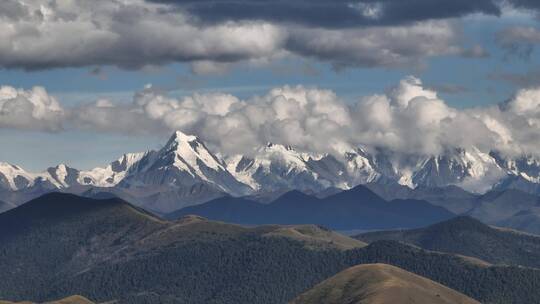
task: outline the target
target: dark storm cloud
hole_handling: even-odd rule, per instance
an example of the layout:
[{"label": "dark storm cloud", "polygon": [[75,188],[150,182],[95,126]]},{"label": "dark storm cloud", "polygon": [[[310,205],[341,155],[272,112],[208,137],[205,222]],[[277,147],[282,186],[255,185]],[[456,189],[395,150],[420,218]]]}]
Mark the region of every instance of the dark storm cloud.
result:
[{"label": "dark storm cloud", "polygon": [[[117,66],[126,69],[138,69],[151,65],[161,65],[176,62],[190,63],[195,74],[218,74],[226,72],[237,63],[258,65],[271,63],[285,57],[296,56],[328,63],[338,69],[351,67],[370,68],[394,68],[423,66],[429,58],[448,55],[472,58],[489,57],[489,52],[480,45],[465,43],[459,20],[452,18],[475,13],[500,15],[500,0],[453,1],[431,0],[365,0],[355,1],[333,0],[291,0],[287,1],[237,0],[214,1],[204,0],[91,1],[83,0],[59,1],[27,0],[0,0],[0,64],[0,68],[32,70],[69,67]],[[499,43],[511,46],[523,35],[513,31],[508,39],[500,39]]]},{"label": "dark storm cloud", "polygon": [[491,15],[500,15],[500,9],[494,0],[411,0],[407,1],[399,0],[367,0],[355,1],[333,0],[278,0],[274,1],[260,0],[224,0],[220,1],[210,0],[148,0],[153,2],[173,4],[195,16],[199,21],[207,23],[217,23],[230,20],[263,20],[273,22],[282,22],[329,28],[336,28],[353,27],[369,25],[395,25],[432,19],[443,19],[463,16],[474,13],[481,13]]},{"label": "dark storm cloud", "polygon": [[529,9],[536,9],[534,10],[540,9],[540,1],[536,0],[511,0],[510,3],[516,7],[520,8]]},{"label": "dark storm cloud", "polygon": [[[459,27],[454,20],[431,20],[403,25],[371,26],[360,26],[343,28],[312,26],[260,20],[242,20],[230,22],[201,23],[183,9],[154,3],[134,1],[98,1],[76,0],[44,3],[40,0],[15,0],[25,9],[19,13],[17,6],[10,7],[10,17],[0,16],[0,57],[0,68],[9,68],[31,70],[68,67],[116,66],[127,69],[138,69],[150,65],[157,65],[179,62],[190,63],[195,74],[218,74],[226,72],[233,64],[243,63],[257,65],[270,63],[288,56],[298,56],[332,64],[335,68],[360,67],[386,67],[391,68],[423,64],[428,58],[444,55],[453,55],[473,57],[485,54],[481,47],[468,50],[461,43]],[[363,8],[363,15],[379,18],[377,8]],[[305,2],[292,2],[291,6],[298,12],[300,5],[306,6]],[[26,10],[28,17],[13,18]],[[326,2],[318,0],[314,4],[324,7]],[[0,0],[0,9],[7,3]],[[341,9],[345,10],[344,2],[336,2],[342,4]],[[264,6],[265,2],[253,2]],[[283,10],[292,14],[293,10]]]}]

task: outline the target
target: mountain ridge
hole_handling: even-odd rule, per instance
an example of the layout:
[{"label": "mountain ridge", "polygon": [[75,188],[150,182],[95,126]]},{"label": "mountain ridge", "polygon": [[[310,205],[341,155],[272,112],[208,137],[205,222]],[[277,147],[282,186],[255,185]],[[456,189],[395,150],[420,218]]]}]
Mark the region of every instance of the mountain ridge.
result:
[{"label": "mountain ridge", "polygon": [[[256,195],[263,193],[281,193],[291,190],[298,190],[309,193],[323,193],[328,189],[348,190],[360,184],[382,184],[395,183],[411,188],[440,188],[454,185],[483,192],[489,189],[516,189],[540,195],[540,162],[529,156],[509,158],[497,153],[484,153],[475,148],[465,149],[448,149],[435,156],[401,156],[395,152],[382,150],[369,151],[361,147],[342,149],[336,154],[323,154],[298,151],[292,147],[278,144],[270,144],[256,148],[245,155],[222,156],[209,150],[203,141],[196,136],[176,131],[161,150],[138,153],[128,153],[106,166],[84,171],[62,164],[49,168],[41,173],[30,173],[18,166],[0,162],[0,199],[17,206],[46,192],[61,191],[79,194],[91,188],[111,188],[133,199],[134,203],[160,213],[167,213],[185,206],[200,204],[227,194],[235,196]],[[465,212],[463,204],[450,211],[458,213]]]},{"label": "mountain ridge", "polygon": [[408,243],[428,250],[452,253],[476,258],[492,264],[517,265],[528,267],[540,268],[540,240],[540,236],[527,234],[486,225],[477,220],[467,216],[459,216],[452,219],[421,228],[409,230],[395,230],[375,232],[370,232],[354,236],[357,239],[369,243],[382,240],[390,240]]},{"label": "mountain ridge", "polygon": [[383,229],[405,227],[419,227],[451,218],[454,214],[441,207],[434,206],[425,201],[415,200],[396,200],[388,202],[383,199],[364,186],[360,185],[354,188],[323,198],[311,196],[296,190],[285,193],[269,204],[264,204],[245,198],[224,197],[199,205],[187,207],[166,215],[166,218],[173,219],[190,214],[194,214],[214,220],[250,225],[271,224],[319,224],[336,230],[375,229]]}]

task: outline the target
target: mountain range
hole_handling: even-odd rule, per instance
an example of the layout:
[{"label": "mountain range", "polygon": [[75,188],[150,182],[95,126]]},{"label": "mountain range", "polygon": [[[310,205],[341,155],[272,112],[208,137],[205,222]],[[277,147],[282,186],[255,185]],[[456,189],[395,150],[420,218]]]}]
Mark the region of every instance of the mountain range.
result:
[{"label": "mountain range", "polygon": [[[540,299],[540,271],[534,268],[508,265],[490,265],[465,256],[426,250],[400,242],[383,240],[367,243],[347,237],[315,225],[271,226],[248,227],[212,221],[196,216],[188,216],[175,221],[163,220],[117,198],[97,200],[69,194],[50,193],[0,215],[0,272],[5,279],[0,281],[0,293],[3,299],[18,301],[47,302],[73,295],[80,295],[96,302],[141,303],[286,303],[313,288],[325,280],[351,267],[364,264],[382,263],[398,267],[403,270],[391,268],[392,278],[409,282],[411,289],[437,285],[436,289],[417,296],[428,296],[437,290],[442,298],[460,293],[483,303],[538,303]],[[382,286],[387,278],[370,276],[373,280],[364,282],[372,287]],[[381,274],[366,267],[369,274]],[[362,272],[354,271],[354,277],[361,276]],[[437,283],[454,290],[450,291]]]},{"label": "mountain range", "polygon": [[278,224],[317,224],[336,230],[366,230],[421,227],[452,218],[456,215],[442,207],[432,205],[426,201],[411,199],[396,199],[388,202],[363,185],[322,198],[308,195],[296,190],[290,191],[268,204],[262,204],[247,198],[223,197],[198,205],[184,208],[166,215],[170,220],[193,214],[214,220],[247,225]]},{"label": "mountain range", "polygon": [[197,137],[176,131],[161,150],[126,154],[103,168],[80,170],[61,164],[39,173],[31,173],[16,165],[0,162],[0,200],[6,202],[0,205],[1,210],[8,209],[48,192],[59,191],[91,196],[101,193],[110,193],[158,213],[168,213],[186,206],[195,205],[228,195],[257,197],[262,201],[291,190],[297,190],[312,194],[323,194],[330,191],[350,189],[360,184],[397,184],[412,188],[438,188],[456,185],[466,189],[482,192],[491,189],[499,190],[514,189],[533,194],[540,194],[540,161],[531,157],[509,158],[497,153],[484,153],[477,149],[450,149],[437,156],[406,156],[390,151],[369,151],[360,147],[333,154],[320,154],[296,151],[293,147],[270,143],[243,155],[222,156],[212,151]]},{"label": "mountain range", "polygon": [[424,200],[436,206],[440,206],[458,215],[464,215],[480,220],[485,223],[501,227],[505,227],[536,234],[540,234],[540,196],[515,189],[509,189],[501,190],[497,189],[491,190],[483,194],[475,194],[467,192],[462,189],[455,186],[451,186],[436,188],[428,188],[418,187],[413,189],[395,184],[367,184],[366,186],[378,195],[387,200],[398,198]]}]

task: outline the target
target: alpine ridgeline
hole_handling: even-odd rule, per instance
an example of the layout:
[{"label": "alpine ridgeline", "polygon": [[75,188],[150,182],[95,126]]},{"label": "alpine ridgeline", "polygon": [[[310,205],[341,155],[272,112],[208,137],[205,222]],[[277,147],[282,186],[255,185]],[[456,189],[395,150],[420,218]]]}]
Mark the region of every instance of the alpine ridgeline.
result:
[{"label": "alpine ridgeline", "polygon": [[0,200],[5,202],[0,208],[8,209],[48,192],[57,191],[74,193],[92,197],[107,195],[117,196],[159,213],[166,213],[227,195],[239,196],[252,195],[267,197],[293,190],[316,194],[342,189],[350,189],[360,184],[375,183],[381,184],[396,183],[410,187],[440,187],[456,185],[475,192],[481,192],[491,189],[516,189],[535,194],[540,194],[540,160],[527,156],[512,159],[495,152],[486,153],[474,148],[466,149],[450,149],[437,156],[412,156],[384,150],[370,151],[361,147],[333,154],[320,154],[297,151],[293,147],[269,143],[244,155],[221,156],[211,151],[198,137],[177,131],[160,151],[126,154],[106,167],[83,171],[61,164],[40,173],[30,173],[16,165],[0,162]]}]

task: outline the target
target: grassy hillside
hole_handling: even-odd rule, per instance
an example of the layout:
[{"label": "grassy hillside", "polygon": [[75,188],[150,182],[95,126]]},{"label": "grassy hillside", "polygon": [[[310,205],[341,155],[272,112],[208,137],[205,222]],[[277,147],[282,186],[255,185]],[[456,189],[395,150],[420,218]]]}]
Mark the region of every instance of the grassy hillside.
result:
[{"label": "grassy hillside", "polygon": [[[71,296],[60,300],[52,301],[44,303],[45,304],[93,304],[95,303],[81,296]],[[31,302],[17,302],[1,301],[0,299],[0,304],[34,304]]]},{"label": "grassy hillside", "polygon": [[515,267],[486,267],[457,256],[426,251],[396,242],[374,242],[368,246],[317,226],[266,226],[251,228],[211,221],[195,216],[189,216],[173,222],[161,220],[117,199],[95,200],[64,194],[51,194],[0,215],[0,271],[6,279],[0,281],[0,296],[12,300],[41,302],[78,294],[99,302],[115,299],[122,303],[285,303],[324,280],[347,268],[360,264],[373,263],[392,264],[450,287],[485,303],[540,303],[540,271]]},{"label": "grassy hillside", "polygon": [[426,303],[435,304],[480,304],[479,302],[451,289],[430,280],[393,266],[382,264],[368,264],[351,267],[324,281],[295,299],[289,304],[341,304],[345,303],[352,304],[379,304],[383,303],[404,304]]},{"label": "grassy hillside", "polygon": [[393,240],[410,243],[429,250],[453,253],[478,258],[487,262],[495,264],[521,265],[523,266],[540,268],[540,237],[508,230],[499,229],[488,226],[472,218],[462,216],[424,228],[409,230],[387,231],[367,233],[354,237],[368,243],[379,240]]}]

